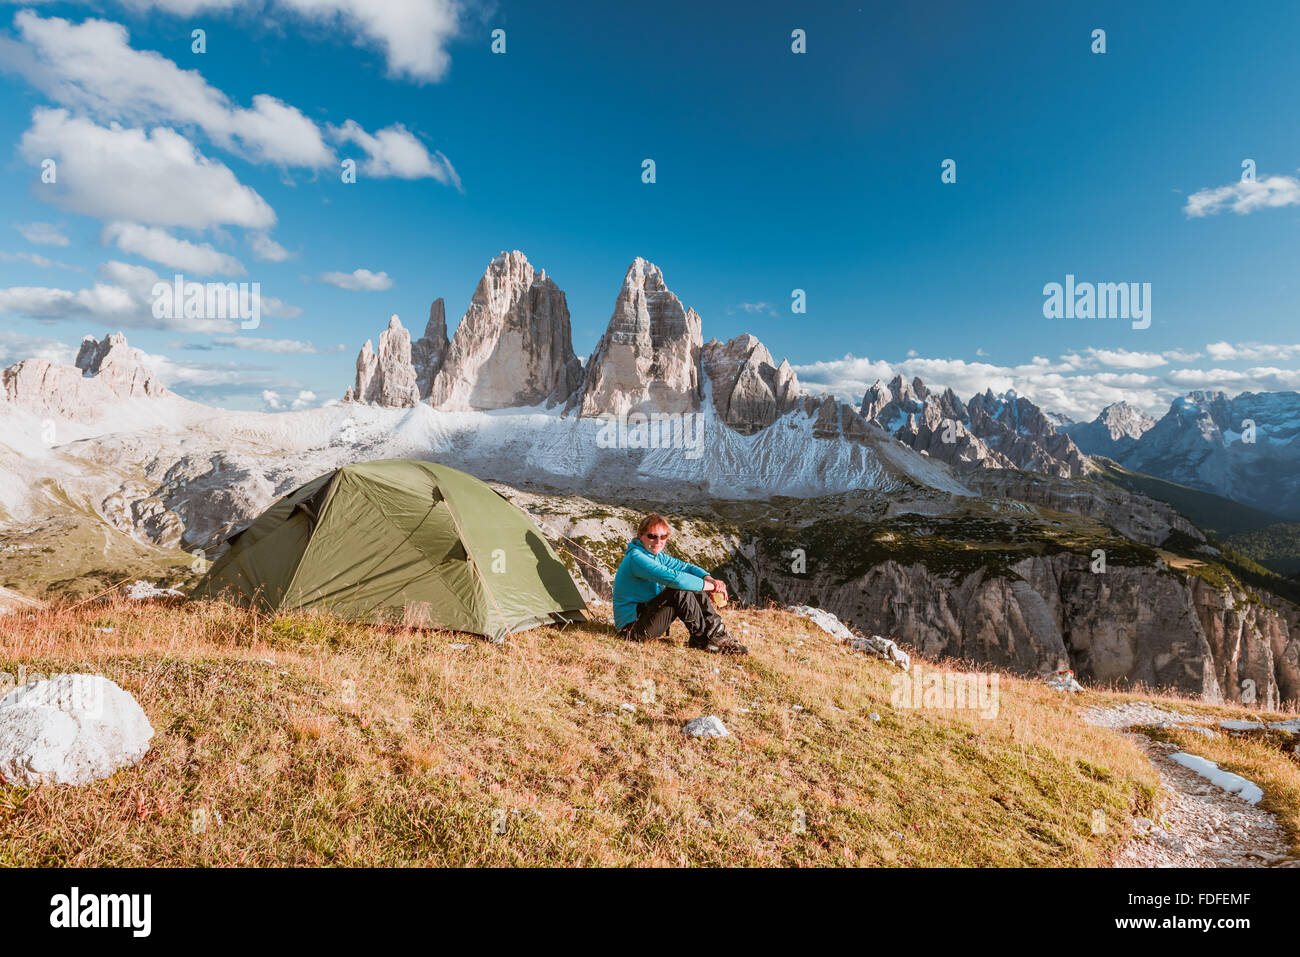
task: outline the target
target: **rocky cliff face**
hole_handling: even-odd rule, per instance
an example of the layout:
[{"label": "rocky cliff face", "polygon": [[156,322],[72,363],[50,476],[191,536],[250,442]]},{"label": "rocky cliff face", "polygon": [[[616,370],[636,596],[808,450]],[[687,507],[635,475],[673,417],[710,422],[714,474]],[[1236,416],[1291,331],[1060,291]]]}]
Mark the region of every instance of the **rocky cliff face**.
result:
[{"label": "rocky cliff face", "polygon": [[1293,619],[1233,587],[1217,588],[1200,579],[1156,567],[1110,567],[1103,573],[1093,573],[1088,557],[1071,554],[1027,558],[999,573],[987,568],[957,576],[933,572],[923,564],[888,561],[847,579],[810,564],[808,576],[792,574],[788,557],[751,547],[740,578],[742,599],[771,598],[783,604],[808,603],[829,610],[866,632],[891,636],[930,657],[953,656],[1032,674],[1070,666],[1084,683],[1173,688],[1213,702],[1249,699],[1264,709],[1300,703],[1300,636]]},{"label": "rocky cliff face", "polygon": [[346,393],[343,401],[354,401],[394,408],[410,407],[430,399],[435,379],[442,366],[448,347],[443,299],[439,298],[432,303],[424,337],[413,342],[397,316],[393,315],[386,330],[379,336],[379,348],[377,353],[368,339],[357,357],[355,383]]},{"label": "rocky cliff face", "polygon": [[121,332],[106,336],[101,342],[90,335],[83,339],[73,367],[58,365],[43,359],[28,359],[5,369],[2,376],[4,400],[32,410],[79,421],[92,421],[103,413],[107,404],[123,400],[167,397],[172,395],[148,368],[141,352],[130,347]]},{"label": "rocky cliff face", "polygon": [[617,415],[633,412],[685,413],[699,411],[702,397],[701,360],[702,341],[700,316],[692,309],[687,309],[665,284],[661,269],[638,256],[628,268],[607,329],[586,364],[586,380],[580,403],[582,416]]},{"label": "rocky cliff face", "polygon": [[701,353],[703,369],[709,380],[714,408],[720,420],[743,434],[752,434],[772,424],[797,404],[800,396],[797,378],[786,360],[776,365],[772,356],[759,340],[751,335],[743,334],[723,343],[713,338],[704,345]]},{"label": "rocky cliff face", "polygon": [[487,268],[474,293],[471,304],[457,328],[432,387],[431,403],[437,408],[453,411],[564,403],[580,388],[583,377],[582,365],[572,350],[570,318],[564,294],[543,271],[537,273],[522,252],[501,252]]},{"label": "rocky cliff face", "polygon": [[424,336],[412,343],[412,359],[420,401],[430,401],[436,376],[440,372],[449,347],[446,325],[444,300],[440,297],[431,304],[429,315]]},{"label": "rocky cliff face", "polygon": [[888,384],[878,381],[864,394],[861,413],[910,447],[960,468],[1024,469],[1051,475],[1072,477],[1083,475],[1088,469],[1088,461],[1068,436],[1058,433],[1050,418],[1032,402],[1010,391],[1000,396],[988,391],[964,404],[951,389],[934,393],[917,377],[910,384],[900,375]]}]

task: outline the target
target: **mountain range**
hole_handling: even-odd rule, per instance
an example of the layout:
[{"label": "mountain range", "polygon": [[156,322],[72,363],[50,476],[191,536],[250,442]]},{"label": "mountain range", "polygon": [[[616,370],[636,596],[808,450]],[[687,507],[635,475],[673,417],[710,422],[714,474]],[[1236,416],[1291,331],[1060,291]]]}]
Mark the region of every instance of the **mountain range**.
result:
[{"label": "mountain range", "polygon": [[356,380],[344,400],[402,409],[424,404],[445,412],[541,407],[583,417],[699,412],[708,400],[719,422],[742,435],[758,434],[792,412],[813,417],[817,434],[857,439],[879,430],[914,450],[959,469],[1016,469],[1078,479],[1096,468],[1090,456],[1104,456],[1134,470],[1238,501],[1283,517],[1300,518],[1300,393],[1243,394],[1232,400],[1223,393],[1193,392],[1176,400],[1160,421],[1122,401],[1106,407],[1093,422],[1076,423],[1044,409],[1012,390],[996,395],[991,389],[963,401],[950,389],[931,389],[919,378],[874,382],[854,409],[831,396],[806,393],[787,359],[778,363],[759,339],[744,333],[724,342],[703,339],[701,317],[668,288],[660,268],[638,256],[627,269],[604,334],[585,363],[573,353],[569,310],[562,290],[518,250],[500,253],[489,263],[453,336],[448,339],[443,298],[433,301],[423,337],[414,341],[395,315],[378,338],[378,351],[367,341],[358,355]]}]

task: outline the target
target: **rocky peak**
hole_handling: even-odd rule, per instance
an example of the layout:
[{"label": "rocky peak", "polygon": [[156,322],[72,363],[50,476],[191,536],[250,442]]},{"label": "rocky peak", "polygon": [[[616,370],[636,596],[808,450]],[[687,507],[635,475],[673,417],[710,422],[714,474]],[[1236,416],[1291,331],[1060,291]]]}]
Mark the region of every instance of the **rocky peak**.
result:
[{"label": "rocky peak", "polygon": [[1067,436],[1059,435],[1044,413],[1034,404],[1011,390],[998,397],[991,389],[963,404],[950,387],[936,393],[917,376],[910,383],[899,374],[887,385],[878,380],[864,395],[861,414],[907,445],[959,468],[1019,468],[1059,475],[1078,475],[1086,469],[1086,458]]},{"label": "rocky peak", "polygon": [[1017,468],[1065,477],[1081,476],[1090,468],[1087,459],[1068,434],[1059,433],[1037,404],[1009,389],[999,397],[989,389],[984,395],[973,397],[967,405],[971,432],[982,439],[991,448],[1011,460]]},{"label": "rocky peak", "polygon": [[150,370],[144,353],[129,346],[122,332],[108,335],[101,341],[89,335],[83,339],[74,366],[58,365],[39,358],[27,359],[4,370],[2,380],[5,401],[74,420],[91,421],[97,418],[113,403],[123,400],[169,397],[173,395]]},{"label": "rocky peak", "polygon": [[444,300],[439,296],[431,305],[424,335],[412,344],[412,362],[415,369],[420,401],[428,401],[431,397],[434,381],[443,364],[449,345],[446,327]]},{"label": "rocky peak", "polygon": [[701,354],[702,366],[710,381],[713,405],[720,419],[743,434],[751,434],[767,426],[794,407],[800,392],[796,376],[786,359],[777,367],[767,348],[753,335],[743,334],[723,343],[713,339],[703,346]]},{"label": "rocky peak", "polygon": [[700,316],[692,309],[686,308],[666,285],[660,268],[638,256],[627,270],[606,331],[597,344],[586,366],[586,384],[581,400],[581,415],[621,414],[636,411],[686,412],[699,411],[702,394],[700,360],[702,345]]},{"label": "rocky peak", "polygon": [[1095,421],[1106,430],[1110,437],[1115,440],[1126,437],[1134,439],[1138,438],[1155,424],[1155,419],[1141,410],[1128,405],[1127,402],[1121,401],[1107,406],[1101,412]]},{"label": "rocky peak", "polygon": [[864,396],[860,411],[864,418],[871,420],[876,420],[883,409],[893,401],[894,397],[892,390],[883,380],[877,379],[873,385],[869,387]]},{"label": "rocky peak", "polygon": [[358,357],[356,365],[356,381],[351,395],[356,401],[388,407],[403,408],[419,404],[416,370],[413,364],[410,334],[402,325],[398,316],[394,313],[390,318],[387,329],[380,335],[378,352],[374,350],[370,340],[366,341]]},{"label": "rocky peak", "polygon": [[108,334],[101,342],[89,335],[84,337],[74,364],[84,377],[96,377],[120,397],[127,398],[156,396],[164,394],[168,391],[154,376],[147,366],[144,352],[129,346],[123,332]]},{"label": "rocky peak", "polygon": [[491,409],[567,402],[582,385],[583,366],[572,350],[570,317],[564,294],[543,271],[537,273],[521,251],[501,252],[490,262],[476,288],[471,303],[454,334],[441,365],[433,378],[431,400],[435,407],[450,410]]}]

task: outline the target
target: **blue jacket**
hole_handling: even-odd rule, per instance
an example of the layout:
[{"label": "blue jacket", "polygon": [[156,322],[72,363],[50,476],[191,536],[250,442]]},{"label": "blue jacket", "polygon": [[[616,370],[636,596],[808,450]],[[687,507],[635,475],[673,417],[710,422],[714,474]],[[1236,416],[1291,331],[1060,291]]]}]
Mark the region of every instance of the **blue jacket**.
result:
[{"label": "blue jacket", "polygon": [[621,629],[636,620],[636,604],[650,601],[666,587],[699,592],[703,590],[704,578],[708,573],[704,569],[677,559],[664,552],[656,556],[635,539],[629,543],[615,575],[613,587],[613,608],[616,628]]}]

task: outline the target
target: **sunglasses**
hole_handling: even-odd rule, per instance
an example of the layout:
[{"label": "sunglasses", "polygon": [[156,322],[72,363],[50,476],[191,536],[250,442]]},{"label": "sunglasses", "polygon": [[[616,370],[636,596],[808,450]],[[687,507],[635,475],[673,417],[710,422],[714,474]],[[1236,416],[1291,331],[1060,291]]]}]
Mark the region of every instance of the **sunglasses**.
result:
[{"label": "sunglasses", "polygon": [[650,540],[655,541],[665,540],[669,537],[669,533],[657,534],[646,533],[644,537]]}]

